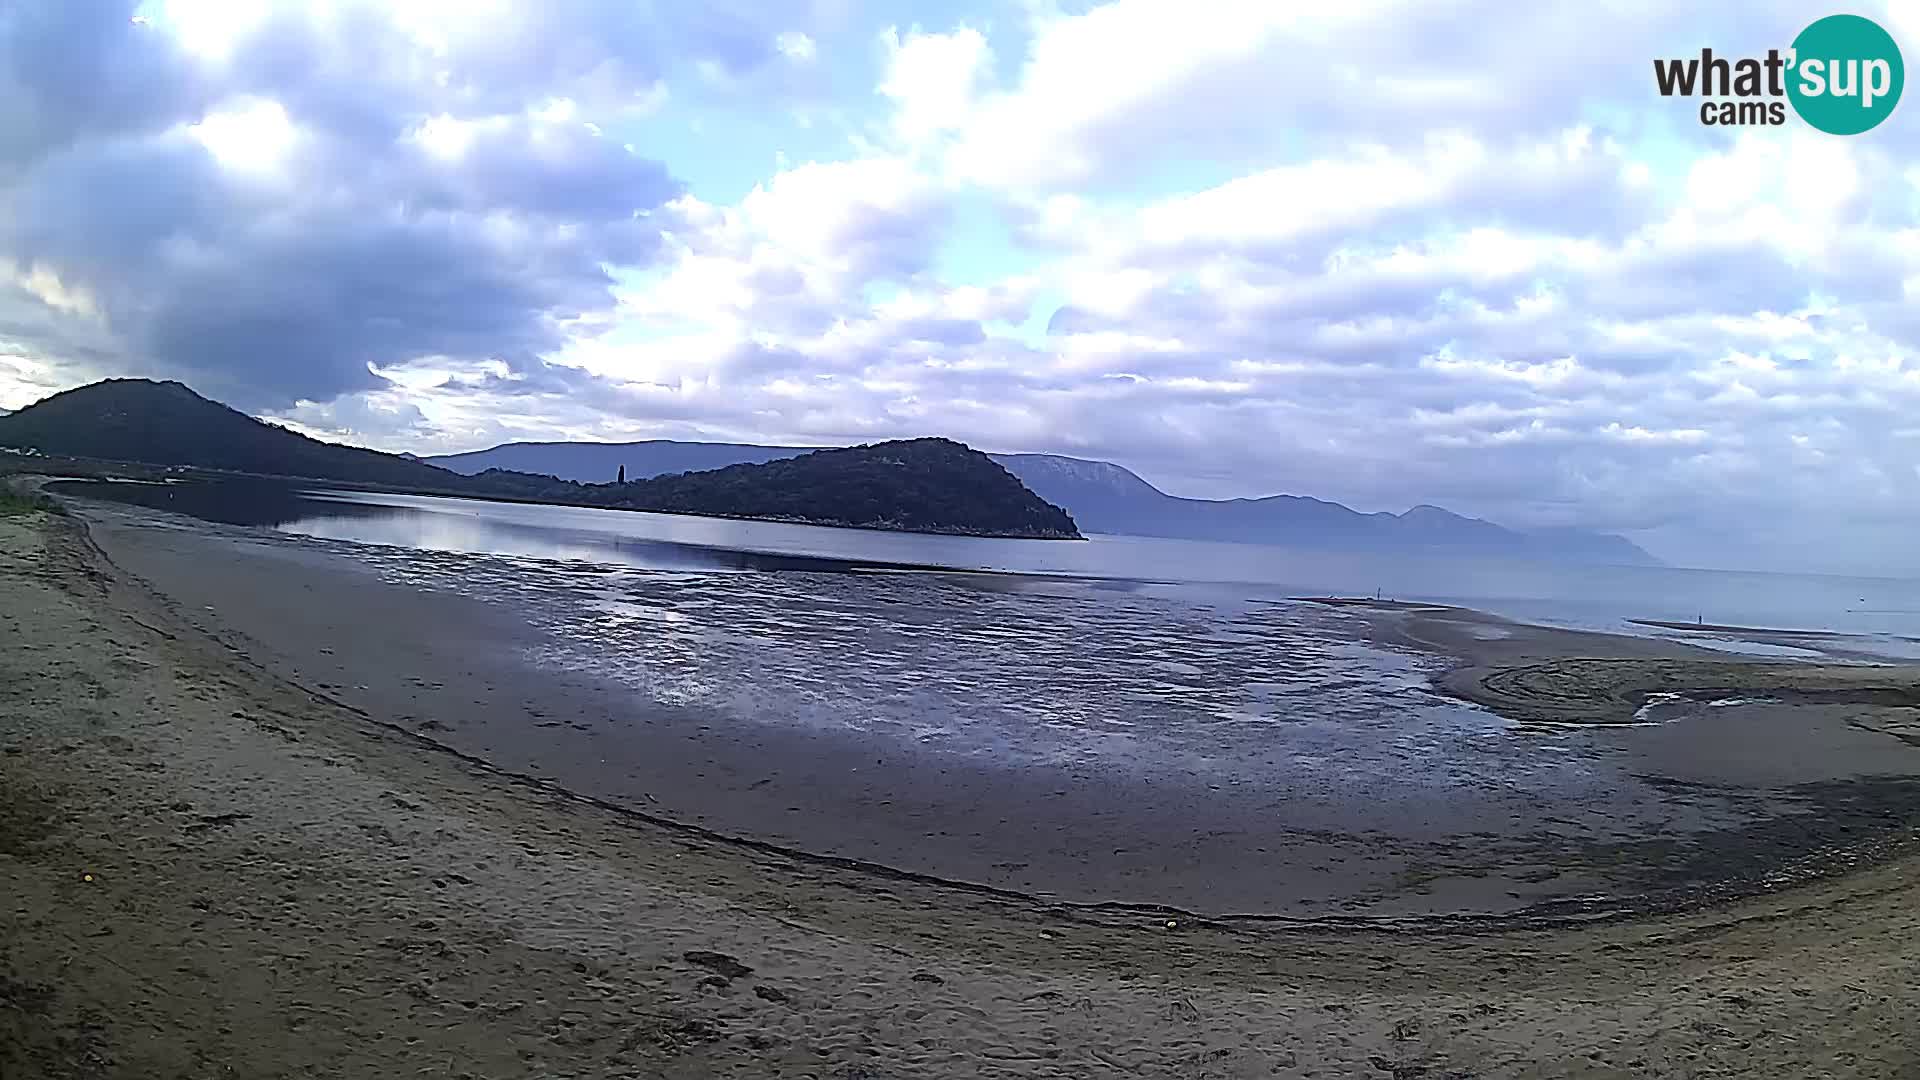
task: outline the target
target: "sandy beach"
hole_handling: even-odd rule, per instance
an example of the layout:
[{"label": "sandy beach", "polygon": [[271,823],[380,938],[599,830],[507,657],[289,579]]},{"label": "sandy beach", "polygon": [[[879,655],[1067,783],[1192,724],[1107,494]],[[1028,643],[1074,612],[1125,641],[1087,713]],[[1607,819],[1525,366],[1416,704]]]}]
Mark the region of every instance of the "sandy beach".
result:
[{"label": "sandy beach", "polygon": [[[1857,798],[1819,865],[1633,917],[1583,922],[1411,922],[1201,917],[1148,906],[1070,904],[734,840],[493,764],[400,714],[359,706],[337,672],[288,677],[294,661],[161,593],[106,555],[75,520],[27,512],[0,518],[0,1076],[32,1077],[527,1076],[810,1077],[1028,1076],[1337,1077],[1913,1076],[1920,1062],[1911,1016],[1920,988],[1920,872],[1905,803]],[[1751,778],[1815,759],[1857,771],[1910,747],[1913,679],[1901,669],[1732,662],[1657,642],[1584,657],[1582,635],[1489,635],[1458,613],[1401,613],[1379,629],[1478,661],[1449,676],[1452,692],[1538,721],[1621,724],[1652,694],[1760,693],[1778,704],[1755,715],[1815,755],[1729,754],[1729,733],[1668,724],[1656,751]],[[472,697],[492,694],[480,669]]]}]

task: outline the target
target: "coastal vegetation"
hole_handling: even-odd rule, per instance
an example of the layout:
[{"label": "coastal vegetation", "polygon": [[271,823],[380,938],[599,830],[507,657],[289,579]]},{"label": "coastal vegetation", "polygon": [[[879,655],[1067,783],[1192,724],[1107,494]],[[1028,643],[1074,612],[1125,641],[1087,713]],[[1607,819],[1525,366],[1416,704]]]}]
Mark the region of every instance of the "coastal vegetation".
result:
[{"label": "coastal vegetation", "polygon": [[843,526],[1029,538],[1077,538],[1079,533],[1068,513],[1038,498],[1008,471],[985,454],[946,438],[921,438],[807,453],[795,458],[604,485],[591,485],[493,469],[470,478],[485,488],[525,497],[638,510],[805,522]]},{"label": "coastal vegetation", "polygon": [[59,514],[63,512],[55,501],[43,495],[17,492],[7,487],[4,482],[0,480],[0,518],[22,515],[37,512],[43,512]]},{"label": "coastal vegetation", "polygon": [[1041,499],[991,457],[950,439],[922,438],[819,451],[783,460],[598,485],[499,469],[466,476],[409,457],[330,443],[254,418],[201,396],[181,383],[116,378],[58,394],[0,420],[0,448],[65,458],[314,480],[410,492],[866,528],[1020,538],[1079,538],[1069,514]]}]

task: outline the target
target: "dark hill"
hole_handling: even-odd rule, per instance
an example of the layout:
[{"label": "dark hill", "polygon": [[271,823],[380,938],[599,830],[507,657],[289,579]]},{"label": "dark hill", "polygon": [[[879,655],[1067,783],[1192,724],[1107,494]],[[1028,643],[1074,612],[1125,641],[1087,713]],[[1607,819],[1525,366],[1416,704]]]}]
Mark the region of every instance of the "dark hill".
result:
[{"label": "dark hill", "polygon": [[[1085,532],[1273,544],[1301,548],[1392,553],[1439,553],[1483,557],[1656,566],[1659,561],[1622,536],[1579,529],[1515,529],[1423,504],[1402,513],[1362,513],[1339,503],[1295,495],[1219,500],[1187,498],[1167,494],[1122,466],[1110,462],[1044,454],[1020,453],[990,455],[1040,498],[1067,511]],[[707,468],[796,457],[804,448],[733,443],[701,443],[651,440],[625,443],[508,443],[486,450],[425,460],[467,474],[495,467],[594,483],[612,479],[621,468],[634,479],[687,470],[693,460]]]},{"label": "dark hill", "polygon": [[741,464],[758,464],[797,456],[820,448],[657,439],[614,443],[582,442],[509,442],[486,449],[456,454],[426,457],[421,460],[456,472],[473,475],[493,470],[540,474],[586,483],[612,482],[623,467],[630,481],[683,472],[710,470]]},{"label": "dark hill", "polygon": [[463,486],[462,477],[431,465],[390,454],[324,442],[258,420],[200,396],[181,383],[114,378],[53,395],[0,420],[0,446],[35,449],[44,454],[340,481],[449,491]]},{"label": "dark hill", "polygon": [[622,506],[661,511],[794,519],[828,524],[957,533],[1044,538],[1076,538],[1080,535],[1069,514],[1042,500],[989,456],[946,438],[918,438],[843,449],[820,450],[789,459],[666,476],[616,486]]},{"label": "dark hill", "polygon": [[495,468],[469,477],[409,457],[328,443],[257,420],[199,395],[180,383],[116,378],[54,395],[0,421],[0,447],[28,448],[50,455],[311,479],[422,492],[692,514],[973,535],[1050,538],[1080,535],[1067,513],[1041,500],[990,457],[947,439],[925,438],[809,453],[788,460],[676,474],[630,484],[586,484]]},{"label": "dark hill", "polygon": [[718,469],[738,464],[756,464],[805,454],[816,447],[780,446],[693,442],[659,439],[620,443],[519,442],[502,444],[485,450],[426,458],[428,462],[459,473],[476,475],[491,469],[552,476],[587,483],[613,482],[623,466],[631,480],[660,475]]}]

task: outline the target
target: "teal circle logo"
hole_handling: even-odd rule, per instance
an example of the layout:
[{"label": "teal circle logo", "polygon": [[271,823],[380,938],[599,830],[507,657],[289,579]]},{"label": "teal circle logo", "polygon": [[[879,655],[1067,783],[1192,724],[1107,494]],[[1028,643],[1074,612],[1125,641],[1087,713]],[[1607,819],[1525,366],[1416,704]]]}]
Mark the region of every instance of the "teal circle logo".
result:
[{"label": "teal circle logo", "polygon": [[1826,133],[1841,135],[1859,134],[1877,126],[1894,111],[1904,87],[1904,69],[1901,53],[1891,35],[1871,19],[1842,13],[1822,18],[1807,26],[1793,41],[1792,72],[1787,90],[1793,109],[1810,125]]}]

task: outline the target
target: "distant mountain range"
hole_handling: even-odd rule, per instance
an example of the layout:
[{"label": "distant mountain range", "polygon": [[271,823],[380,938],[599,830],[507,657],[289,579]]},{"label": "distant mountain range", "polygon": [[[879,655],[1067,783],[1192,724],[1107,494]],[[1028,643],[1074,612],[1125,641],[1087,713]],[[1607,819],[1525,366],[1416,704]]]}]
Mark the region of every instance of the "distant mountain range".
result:
[{"label": "distant mountain range", "polygon": [[478,452],[423,459],[328,443],[261,421],[202,397],[178,382],[110,380],[58,394],[0,419],[0,447],[32,448],[46,454],[316,479],[412,491],[608,507],[985,535],[1068,536],[1088,532],[1277,544],[1305,548],[1384,552],[1441,552],[1462,555],[1623,564],[1655,564],[1659,561],[1621,536],[1571,529],[1522,531],[1423,504],[1400,514],[1358,512],[1338,503],[1295,495],[1209,501],[1171,496],[1113,463],[1044,454],[985,455],[944,439],[905,440],[848,450],[659,440],[629,443],[512,443]]},{"label": "distant mountain range", "polygon": [[[1358,512],[1341,504],[1302,496],[1278,495],[1254,499],[1206,500],[1170,496],[1125,468],[1109,462],[1045,454],[999,454],[990,456],[1041,498],[1066,510],[1084,532],[1274,544],[1307,548],[1399,552],[1427,551],[1464,555],[1632,565],[1658,565],[1660,561],[1622,536],[1576,529],[1518,530],[1425,504],[1399,514]],[[630,479],[739,463],[764,463],[810,452],[804,447],[652,440],[626,443],[515,442],[480,451],[421,459],[460,472],[476,473],[494,467],[581,481],[613,480],[623,468]]]},{"label": "distant mountain range", "polygon": [[897,530],[1031,538],[1079,538],[1079,532],[1066,512],[1044,501],[988,456],[947,439],[925,438],[790,455],[768,462],[642,478],[626,483],[583,483],[548,475],[489,468],[469,476],[405,456],[327,443],[266,423],[202,397],[180,383],[113,379],[57,394],[0,420],[0,445],[50,455],[308,479],[426,493]]},{"label": "distant mountain range", "polygon": [[703,471],[741,464],[757,464],[798,456],[821,447],[781,446],[655,440],[629,443],[519,442],[502,444],[489,449],[458,454],[425,457],[418,459],[459,473],[477,474],[491,468],[540,474],[586,483],[615,481],[625,464],[629,480],[673,473]]}]

